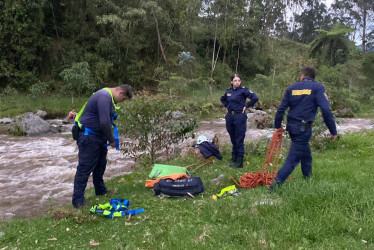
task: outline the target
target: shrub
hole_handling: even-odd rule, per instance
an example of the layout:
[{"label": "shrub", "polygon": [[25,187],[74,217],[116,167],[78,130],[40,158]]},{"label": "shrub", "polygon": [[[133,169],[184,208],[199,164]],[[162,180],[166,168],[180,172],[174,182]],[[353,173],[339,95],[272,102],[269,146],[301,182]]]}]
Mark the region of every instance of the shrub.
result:
[{"label": "shrub", "polygon": [[35,98],[36,97],[46,94],[49,92],[48,87],[49,89],[49,85],[46,83],[41,81],[37,81],[39,82],[31,86],[30,90],[31,94],[31,97]]},{"label": "shrub", "polygon": [[[327,145],[326,142],[330,141],[330,134],[327,127],[324,122],[323,119],[321,112],[318,112],[313,123],[313,128],[312,126],[313,132],[312,137],[310,141],[310,145],[313,150],[316,150],[321,151],[325,150]],[[335,120],[338,124],[342,121],[335,119]]]},{"label": "shrub", "polygon": [[158,86],[158,88],[159,92],[168,95],[172,97],[180,96],[187,91],[188,87],[188,80],[183,77],[178,76],[175,74],[171,74],[171,75],[168,80],[161,81]]},{"label": "shrub", "polygon": [[165,153],[169,154],[172,145],[177,143],[191,136],[197,125],[196,118],[188,114],[184,114],[176,109],[170,100],[160,99],[155,99],[151,101],[145,98],[140,98],[126,104],[121,111],[122,115],[118,121],[119,125],[119,131],[127,138],[131,140],[121,143],[121,149],[124,154],[132,156],[136,158],[140,155],[148,154],[154,163],[158,154]]},{"label": "shrub", "polygon": [[65,69],[60,73],[60,77],[62,78],[65,83],[64,90],[72,95],[72,103],[74,103],[74,98],[75,94],[78,94],[78,96],[85,93],[89,92],[93,92],[95,88],[95,86],[91,80],[91,72],[89,68],[89,66],[87,62],[82,62],[78,63],[73,63],[72,67],[67,69]]},{"label": "shrub", "polygon": [[0,93],[0,104],[1,102],[1,98],[4,97],[10,97],[10,99],[12,103],[15,102],[15,96],[18,95],[18,91],[14,88],[9,85]]},{"label": "shrub", "polygon": [[1,96],[14,96],[18,94],[18,91],[14,88],[9,85],[1,92]]}]

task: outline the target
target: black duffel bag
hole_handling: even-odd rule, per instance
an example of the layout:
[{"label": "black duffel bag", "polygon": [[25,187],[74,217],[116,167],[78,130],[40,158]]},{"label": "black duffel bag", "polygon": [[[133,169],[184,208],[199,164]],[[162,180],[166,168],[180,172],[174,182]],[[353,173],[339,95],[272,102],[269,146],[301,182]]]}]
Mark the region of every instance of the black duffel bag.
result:
[{"label": "black duffel bag", "polygon": [[163,195],[171,197],[182,197],[190,194],[193,195],[201,193],[205,191],[205,187],[204,187],[203,183],[199,177],[189,177],[191,178],[177,179],[179,180],[166,179],[162,179],[157,183],[154,186],[155,195]]}]

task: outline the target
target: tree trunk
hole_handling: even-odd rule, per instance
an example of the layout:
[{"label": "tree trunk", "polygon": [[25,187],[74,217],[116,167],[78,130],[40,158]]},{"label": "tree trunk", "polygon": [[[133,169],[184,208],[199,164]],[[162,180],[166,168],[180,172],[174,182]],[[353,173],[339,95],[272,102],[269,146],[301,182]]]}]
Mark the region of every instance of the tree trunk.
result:
[{"label": "tree trunk", "polygon": [[227,34],[227,17],[226,19],[227,15],[227,2],[226,5],[225,17],[224,21],[225,19],[224,35],[224,51],[222,63],[225,63],[226,56],[227,46],[227,36],[226,38]]},{"label": "tree trunk", "polygon": [[57,28],[55,15],[54,8],[54,1],[52,0],[51,2],[51,6],[53,19],[54,27],[56,35],[58,46],[61,51],[61,46],[58,32]]},{"label": "tree trunk", "polygon": [[235,73],[238,73],[238,69],[239,55],[240,57],[239,51],[240,47],[240,43],[239,41],[237,55],[236,66]]},{"label": "tree trunk", "polygon": [[212,57],[211,74],[210,76],[212,77],[214,72],[215,68],[219,53],[220,49],[220,45],[219,47],[216,56],[215,54],[215,50],[217,38],[217,28],[218,24],[217,24],[218,22],[216,18],[215,36],[214,39],[213,50]]},{"label": "tree trunk", "polygon": [[153,12],[153,16],[156,24],[156,29],[158,38],[158,42],[163,58],[166,63],[167,60],[164,52],[164,48],[163,48],[161,39],[158,25],[158,21],[155,14]]},{"label": "tree trunk", "polygon": [[[212,62],[212,67],[211,76],[212,78],[215,69],[218,57],[220,50],[221,47],[219,46],[216,56],[215,60]],[[215,48],[213,51],[213,55],[215,52]]]},{"label": "tree trunk", "polygon": [[364,2],[363,11],[363,26],[362,43],[362,47],[363,55],[367,54],[366,53],[366,32],[367,16],[367,7],[365,3]]}]

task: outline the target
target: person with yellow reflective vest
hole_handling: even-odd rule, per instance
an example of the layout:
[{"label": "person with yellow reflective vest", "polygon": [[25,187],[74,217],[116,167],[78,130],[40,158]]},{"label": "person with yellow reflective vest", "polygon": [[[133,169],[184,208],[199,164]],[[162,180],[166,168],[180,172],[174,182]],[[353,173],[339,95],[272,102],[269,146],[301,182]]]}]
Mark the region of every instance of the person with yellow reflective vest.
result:
[{"label": "person with yellow reflective vest", "polygon": [[[104,195],[108,193],[104,183],[103,176],[106,168],[107,146],[116,147],[117,151],[119,148],[118,133],[114,124],[117,115],[115,111],[116,107],[115,105],[124,101],[132,98],[132,86],[125,84],[115,87],[102,89],[93,94],[82,108],[75,118],[76,123],[73,128],[73,138],[75,129],[76,138],[79,149],[77,169],[74,180],[74,189],[72,199],[72,204],[76,209],[85,205],[85,199],[84,194],[90,174],[92,173],[94,186],[96,195]],[[111,131],[113,127],[114,132]]]}]

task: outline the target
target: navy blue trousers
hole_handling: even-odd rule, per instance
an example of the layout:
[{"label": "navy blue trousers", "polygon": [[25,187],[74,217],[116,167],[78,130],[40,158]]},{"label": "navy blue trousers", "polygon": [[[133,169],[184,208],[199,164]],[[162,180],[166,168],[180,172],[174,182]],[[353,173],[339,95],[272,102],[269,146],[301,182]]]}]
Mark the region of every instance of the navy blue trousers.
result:
[{"label": "navy blue trousers", "polygon": [[247,126],[247,115],[244,113],[240,113],[238,114],[226,114],[225,118],[226,120],[226,128],[230,136],[230,140],[231,140],[233,146],[232,149],[232,153],[235,157],[239,158],[243,158],[244,156],[244,142]]},{"label": "navy blue trousers", "polygon": [[305,178],[309,177],[312,173],[312,157],[310,148],[309,141],[312,135],[312,127],[306,127],[304,132],[300,132],[300,126],[298,126],[297,129],[290,129],[289,132],[292,141],[289,153],[287,157],[285,162],[280,170],[278,172],[275,181],[278,184],[282,184],[293,171],[297,165],[301,162],[301,167],[302,173]]},{"label": "navy blue trousers", "polygon": [[104,183],[103,177],[106,167],[107,159],[106,161],[107,153],[108,149],[104,145],[107,141],[105,137],[98,136],[93,134],[84,135],[84,132],[79,132],[78,143],[79,152],[78,155],[79,161],[76,172],[74,182],[74,190],[72,198],[72,204],[75,206],[83,205],[85,203],[85,199],[84,194],[90,174],[92,173],[93,177],[93,182],[95,190],[96,195],[102,195],[108,193]]}]

